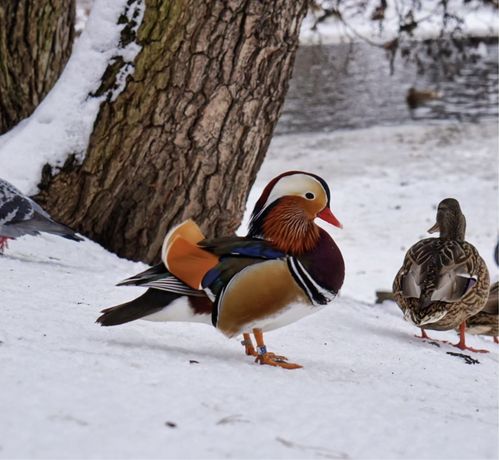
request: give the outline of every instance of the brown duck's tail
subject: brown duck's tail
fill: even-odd
[[[112,326],[122,324],[148,316],[159,311],[168,305],[174,300],[183,296],[180,294],[159,290],[157,289],[148,289],[143,295],[131,301],[102,310],[102,315],[95,321],[103,326]]]

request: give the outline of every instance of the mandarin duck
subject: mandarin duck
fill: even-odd
[[[246,354],[253,356],[258,363],[292,369],[303,366],[287,362],[287,358],[268,352],[264,342],[263,333],[286,325],[319,310],[332,300],[341,288],[344,278],[344,262],[340,251],[330,235],[313,221],[317,217],[341,229],[341,225],[330,209],[330,191],[325,181],[317,175],[299,171],[290,171],[275,177],[264,189],[252,212],[248,234],[244,237],[233,236],[211,239],[205,239],[199,228],[191,219],[171,230],[165,237],[161,254],[161,263],[118,284],[149,287],[143,295],[129,302],[103,310],[97,322],[104,326],[116,325],[139,319],[158,321],[182,321],[210,323],[228,337],[242,336]],[[251,333],[255,336],[257,347],[252,344]]]
[[[488,297],[490,281],[488,271],[485,263],[474,246],[465,241],[466,220],[456,199],[448,198],[440,202],[437,212],[436,223],[428,231],[429,233],[440,232],[440,237],[423,239],[412,246],[407,252],[402,266],[395,278],[393,285],[394,298],[404,314],[404,318],[422,329],[420,338],[429,338],[424,329],[441,330],[450,330],[459,327],[460,341],[455,346],[464,350],[485,352],[488,350],[476,350],[465,345],[466,320],[483,309]]]
[[[490,288],[488,300],[483,308],[476,314],[466,320],[466,331],[475,335],[481,335],[492,336],[495,343],[499,343],[499,282],[495,282]]]
[[[53,234],[75,241],[84,241],[72,229],[56,222],[38,204],[28,197],[24,195],[15,187],[7,181],[0,179],[0,255],[8,245],[8,240],[13,239],[25,235],[38,235],[42,232]]]

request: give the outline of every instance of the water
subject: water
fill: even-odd
[[[446,76],[435,67],[423,74],[418,74],[416,64],[396,60],[394,72],[391,76],[389,63],[384,51],[365,44],[349,45],[330,45],[302,46],[297,55],[294,73],[282,115],[277,128],[277,134],[325,131],[433,120],[451,120],[478,121],[482,118],[498,118],[498,44],[480,45],[483,56],[475,62],[468,62],[457,69],[453,76]],[[406,102],[406,94],[410,87],[435,90],[442,94],[441,99],[432,101],[414,110],[409,109]]]

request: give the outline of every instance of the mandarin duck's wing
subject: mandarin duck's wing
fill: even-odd
[[[219,257],[226,257],[230,256],[237,257],[246,257],[260,259],[270,259],[283,258],[285,254],[273,247],[271,243],[265,240],[243,237],[231,236],[222,238],[204,240],[198,243],[201,248]]]
[[[211,240],[205,240],[199,243],[200,247],[209,252],[215,255],[220,259],[217,265],[207,272],[202,282],[202,287],[215,304],[212,314],[212,322],[216,326],[218,313],[223,300],[224,294],[234,286],[231,281],[244,275],[251,266],[260,272],[265,272],[268,266],[265,262],[280,260],[285,263],[286,254],[273,247],[269,242],[262,240],[235,236]]]
[[[184,283],[168,271],[164,264],[162,262],[146,270],[124,280],[118,283],[117,286],[138,286],[150,288],[174,293],[188,296],[205,297],[205,293],[202,291],[194,289]]]
[[[473,262],[474,248],[466,242],[436,238],[428,238],[417,243],[410,248],[406,255],[401,273],[400,287],[404,297],[420,298],[426,303],[435,301],[450,302],[458,302],[464,295],[476,282],[475,268]]]
[[[246,257],[260,259],[274,258],[282,256],[281,252],[276,250],[266,241],[233,236],[215,239],[205,239],[199,227],[191,220],[187,220],[170,231],[165,238],[162,251],[162,258],[167,270],[193,289],[204,289],[203,280],[207,273],[217,266],[222,258],[231,256],[236,257]]]
[[[338,292],[333,289],[328,289],[320,284],[305,260],[301,260],[297,257],[292,257],[277,249],[269,242],[264,240],[241,237],[231,237],[216,240],[204,241],[198,244],[220,257],[220,263],[209,272],[203,280],[203,287],[208,289],[214,299],[219,297],[232,278],[240,272],[251,266],[258,265],[258,267],[254,267],[252,272],[254,277],[255,270],[270,272],[273,265],[265,264],[266,261],[285,260],[289,271],[294,280],[308,298],[312,304],[321,305],[327,304]]]
[[[144,283],[158,279],[159,279],[170,274],[163,263],[161,262],[155,265],[144,271],[123,280],[118,283],[117,282],[117,286],[124,286],[131,285],[140,286]]]
[[[276,249],[268,242],[264,240],[245,238],[247,237],[229,237],[203,241],[198,244],[202,249],[211,253],[217,256],[220,261],[212,269],[208,271],[203,279],[202,284],[203,288],[209,290],[215,297],[225,285],[226,286],[233,276],[248,267],[266,260],[284,259],[286,254]]]

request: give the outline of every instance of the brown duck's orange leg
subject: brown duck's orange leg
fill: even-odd
[[[480,349],[475,349],[471,347],[468,347],[465,342],[465,337],[466,323],[464,320],[459,327],[459,331],[460,339],[458,343],[452,345],[462,350],[466,350],[474,352],[483,353],[488,353],[489,351],[490,350]]]
[[[253,329],[253,333],[255,337],[257,345],[257,356],[254,362],[259,362],[261,365],[265,364],[277,367],[281,367],[287,369],[295,369],[302,368],[302,366],[294,363],[290,363],[286,362],[287,358],[283,356],[279,356],[267,351],[264,341],[263,337],[263,333],[261,329]]]
[[[251,356],[258,356],[258,354],[255,349],[252,342],[251,337],[249,333],[243,333],[243,341],[241,341],[241,344],[245,347],[245,351],[246,355]]]
[[[425,329],[420,327],[421,335],[415,335],[416,338],[426,339],[430,340],[434,340],[432,338],[427,335]]]
[[[493,340],[494,338],[494,343],[499,344],[499,337],[495,336],[494,336]]]

